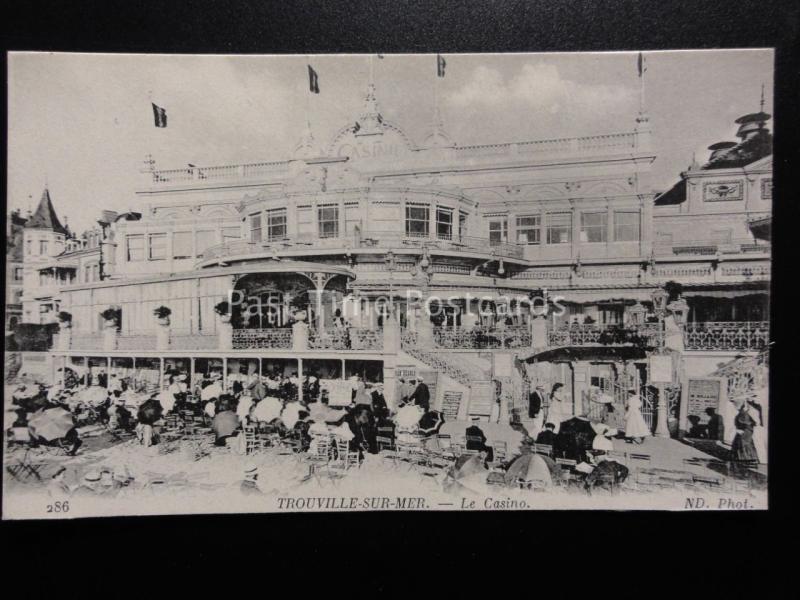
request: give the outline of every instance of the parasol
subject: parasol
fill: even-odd
[[[236,411],[237,416],[243,421],[249,414],[250,409],[252,406],[254,401],[253,397],[249,396],[242,396],[239,400]]]
[[[465,454],[458,457],[455,464],[448,470],[448,475],[457,481],[478,473],[482,474],[486,472],[486,468],[484,465],[484,459],[479,455]]]
[[[281,419],[288,429],[292,429],[299,419],[299,412],[304,409],[299,402],[288,402],[281,414]]]
[[[273,397],[267,397],[260,401],[254,410],[253,416],[257,421],[264,422],[270,422],[275,419],[280,417],[282,410],[282,405],[280,399]]]
[[[578,417],[574,417],[561,423],[554,445],[555,456],[576,460],[583,460],[586,451],[591,450],[593,440],[596,434],[594,428],[589,420]]]
[[[218,439],[232,435],[239,428],[239,420],[236,414],[233,411],[227,410],[216,414],[212,422],[212,427]]]
[[[139,422],[146,425],[152,425],[161,418],[163,412],[163,408],[158,400],[153,398],[142,403],[139,408],[137,417]]]
[[[419,422],[419,427],[420,433],[427,435],[431,435],[438,432],[444,422],[444,419],[440,411],[429,411],[423,415]]]
[[[68,411],[62,408],[52,408],[43,411],[31,418],[28,424],[32,437],[42,439],[48,442],[54,441],[65,437],[69,431],[73,429],[75,425],[72,414]]]
[[[309,405],[310,418],[316,422],[337,422],[344,416],[344,412],[339,410],[329,408],[328,406],[320,402],[316,402]]]
[[[214,382],[202,389],[201,392],[200,397],[202,401],[206,401],[218,398],[224,391],[221,386],[216,380]]]
[[[424,413],[422,409],[415,405],[407,405],[399,410],[395,418],[395,421],[398,427],[404,429],[412,429],[417,426]]]
[[[557,467],[554,461],[548,457],[536,454],[525,454],[516,458],[509,466],[505,474],[505,482],[507,486],[515,486],[519,480],[530,481],[540,481],[547,487],[551,486],[553,482],[553,477],[557,472]]]
[[[165,413],[172,411],[176,401],[174,393],[173,393],[168,390],[162,390],[158,395],[158,400],[162,408]]]

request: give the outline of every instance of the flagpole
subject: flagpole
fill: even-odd
[[[641,60],[640,75],[640,108],[639,112],[641,116],[645,113],[645,76],[646,70],[645,57],[643,53],[640,53]]]

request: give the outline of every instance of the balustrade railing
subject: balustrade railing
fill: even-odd
[[[484,349],[529,347],[532,342],[530,330],[525,326],[491,328],[487,327],[468,329],[457,328],[453,329],[441,327],[434,329],[434,340],[437,347],[448,349]]]
[[[290,349],[292,346],[292,330],[289,328],[253,328],[251,329],[234,329],[232,335],[232,345],[233,349]]]
[[[490,254],[506,258],[523,258],[523,248],[515,244],[505,243],[491,243],[488,239],[466,236],[458,236],[438,238],[411,236],[395,231],[372,231],[368,230],[356,235],[349,235],[327,238],[323,238],[310,234],[304,234],[273,241],[255,242],[239,240],[210,247],[203,252],[202,260],[222,259],[269,251],[275,249],[279,250],[296,247],[335,248],[373,248],[390,249],[413,248],[459,252],[473,252],[483,254]],[[468,270],[461,269],[458,273],[469,274]]]
[[[689,323],[684,326],[684,346],[686,350],[750,351],[761,351],[769,345],[769,321],[757,321],[755,322],[699,322]]]
[[[170,348],[180,350],[213,350],[218,348],[219,340],[217,334],[197,333],[178,333],[170,336]]]
[[[310,330],[308,343],[309,349],[330,350],[362,350],[381,351],[383,347],[383,333],[381,329],[351,328],[327,328]]]
[[[133,333],[129,334],[121,334],[117,340],[117,349],[122,351],[131,350],[154,350],[156,346],[156,337],[155,333]]]
[[[749,238],[738,238],[729,240],[693,240],[664,242],[656,241],[653,246],[654,252],[657,256],[703,255],[712,256],[718,254],[724,255],[731,254],[754,253],[771,253],[771,243]]]
[[[646,323],[648,324],[629,325],[571,324],[548,330],[548,345],[553,347],[572,346],[608,345],[622,345],[631,344],[652,347],[659,346],[663,338],[663,331],[659,323]]]

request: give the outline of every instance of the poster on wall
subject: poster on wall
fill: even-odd
[[[650,381],[653,383],[670,383],[674,380],[672,379],[673,371],[672,356],[668,354],[666,355],[654,355],[650,357]]]
[[[700,423],[705,423],[709,421],[709,416],[706,411],[710,408],[718,411],[722,390],[721,379],[717,378],[689,378],[688,384],[687,415],[697,417]]]

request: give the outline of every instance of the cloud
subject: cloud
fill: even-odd
[[[633,86],[581,83],[563,77],[557,66],[538,62],[524,64],[520,70],[511,76],[505,76],[498,70],[484,65],[476,66],[466,84],[444,98],[446,106],[457,113],[462,121],[477,118],[494,120],[498,134],[510,135],[513,140],[524,134],[562,137],[629,128],[633,126],[638,96]],[[501,118],[510,114],[527,116],[517,121]],[[618,119],[625,119],[625,124],[614,123]],[[462,119],[463,114],[470,115],[470,119]]]

